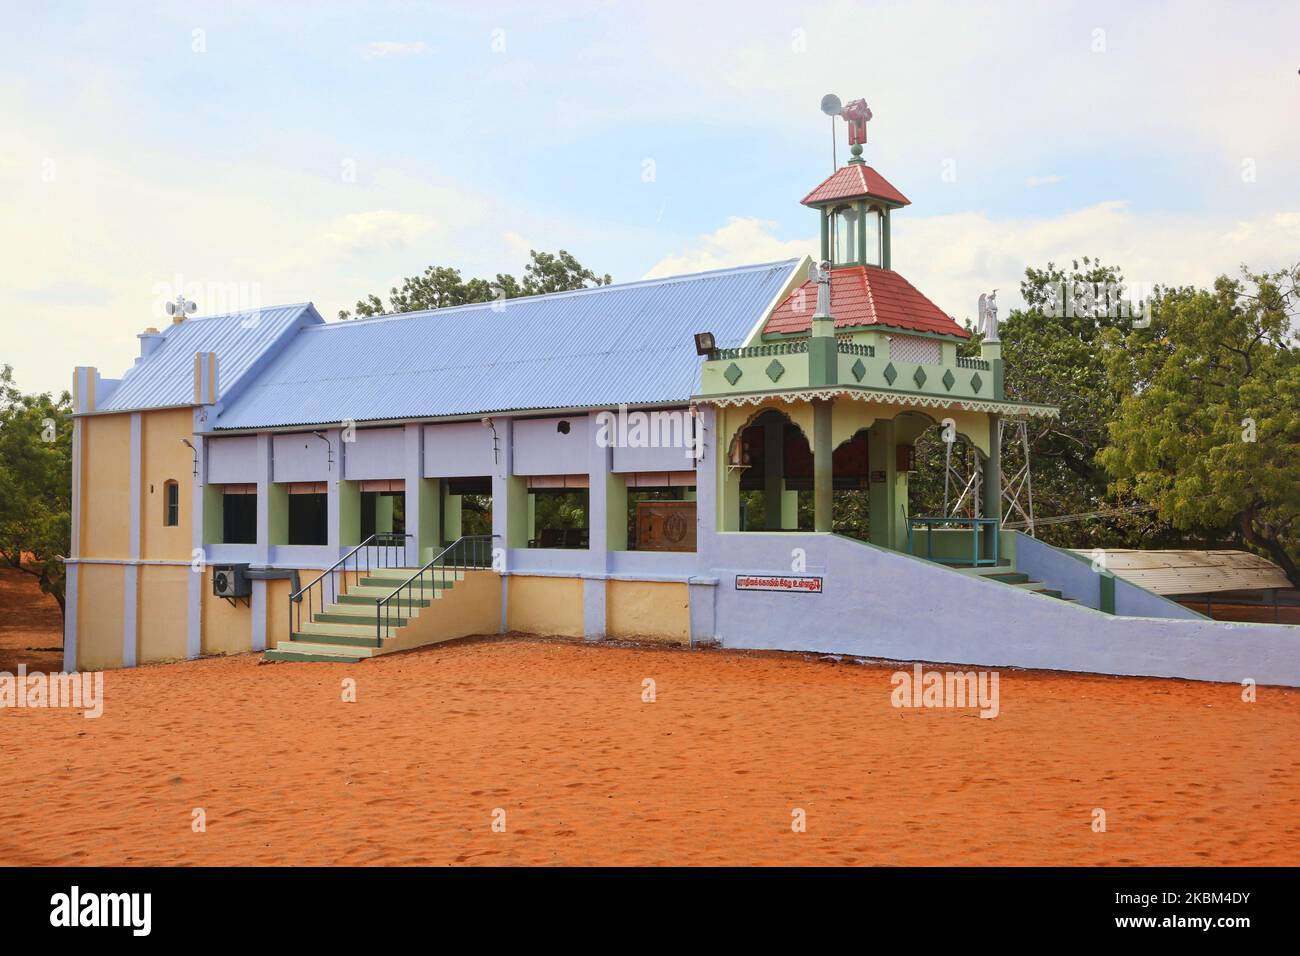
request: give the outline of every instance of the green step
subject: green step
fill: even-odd
[[[303,632],[291,632],[291,641],[308,642],[318,644],[333,644],[372,647],[376,646],[374,636],[311,633]]]
[[[281,648],[271,649],[264,652],[264,660],[273,661],[293,661],[347,663],[359,663],[364,658],[339,655],[329,655],[300,652],[285,649]]]
[[[404,596],[391,598],[387,604],[396,607],[428,607],[433,603],[429,598],[422,599],[418,597],[410,598]],[[376,598],[364,595],[348,594],[339,595],[336,604],[366,605],[372,608],[376,607]]]
[[[1009,571],[1000,572],[982,573],[978,575],[980,577],[1008,584],[1021,584],[1028,583],[1030,580],[1027,574],[1021,572]]]
[[[1060,590],[1051,588],[1036,588],[1034,592],[1058,599],[1061,599],[1063,595]]]
[[[404,585],[407,579],[398,579],[378,577],[364,577],[359,580],[359,585],[365,587],[387,587],[390,591]],[[426,575],[423,585],[425,589],[438,588],[451,588],[455,583],[455,578],[449,573],[445,579],[438,577],[431,578]],[[412,583],[411,590],[418,595],[420,589],[420,582],[418,579]]]
[[[360,625],[373,625],[376,621],[375,613],[365,614],[352,614],[335,611],[316,612],[311,620],[326,623],[334,623]],[[404,627],[410,618],[400,616],[396,607],[390,612],[386,613],[380,612],[380,619],[385,627]]]

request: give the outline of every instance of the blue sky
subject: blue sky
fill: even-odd
[[[530,248],[565,249],[619,281],[815,252],[815,217],[797,201],[830,171],[830,123],[816,108],[822,93],[866,97],[873,109],[866,159],[914,201],[895,221],[895,267],[952,314],[968,316],[981,289],[1000,287],[1007,304],[1025,265],[1091,254],[1122,265],[1133,282],[1203,282],[1242,263],[1272,268],[1300,259],[1300,5],[1293,3],[761,3],[51,3],[10,8],[0,40],[0,235],[8,268],[0,290],[0,356],[27,389],[62,389],[79,363],[115,377],[132,362],[140,329],[162,321],[161,304],[179,288],[191,292],[203,313],[232,298],[263,305],[312,299],[326,316],[435,262],[473,274],[520,271]]]

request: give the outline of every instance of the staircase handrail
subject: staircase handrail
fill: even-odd
[[[307,608],[310,622],[312,611],[311,593],[316,586],[342,567],[345,578],[347,573],[346,563],[367,548],[374,547],[382,547],[385,559],[390,549],[400,548],[405,551],[406,539],[411,537],[411,533],[393,532],[376,532],[351,549],[330,567],[324,571],[315,579],[289,596],[290,626],[290,634],[294,633],[300,627],[303,597],[307,596]],[[320,610],[324,612],[324,586],[318,592],[320,599]],[[373,542],[382,539],[401,539],[397,542],[375,545]],[[370,571],[370,552],[365,550],[366,572]],[[360,575],[360,559],[354,562],[356,575]],[[297,605],[295,626],[295,605]]]
[[[376,598],[376,628],[375,647],[381,647],[383,637],[392,620],[392,602],[404,589],[407,595],[408,609],[414,606],[416,581],[419,585],[419,600],[424,601],[425,584],[424,575],[436,567],[440,572],[439,582],[445,585],[448,568],[454,574],[461,569],[491,567],[492,542],[501,536],[495,534],[480,535],[463,535],[449,545],[416,572],[386,595]],[[459,546],[463,555],[472,549],[474,559],[483,556],[486,544],[487,565],[470,563],[470,556],[466,555],[465,560],[450,564],[445,560],[449,554],[455,559],[455,551]],[[431,595],[437,592],[431,576],[429,586]]]

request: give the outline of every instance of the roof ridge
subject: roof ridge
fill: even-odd
[[[220,313],[212,315],[194,315],[186,316],[183,321],[178,323],[174,322],[166,328],[164,332],[182,325],[186,322],[204,321],[235,318],[276,310],[301,309],[314,306],[314,302],[309,301],[303,302],[271,305],[230,312]]]
[[[408,319],[437,314],[446,314],[492,306],[494,301],[523,302],[546,299],[551,300],[622,289],[638,288],[706,278],[720,277],[782,267],[788,269],[800,259],[789,259],[722,268],[697,272],[566,290],[529,296],[520,296],[503,300],[469,303],[432,309],[415,310],[407,312],[393,312],[341,321],[325,322],[304,330],[311,331],[361,323]]]

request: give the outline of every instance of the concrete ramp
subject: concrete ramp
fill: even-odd
[[[1300,626],[1214,622],[1156,596],[1127,595],[1118,609],[1141,608],[1146,614],[1107,613],[1088,604],[1091,593],[1099,603],[1101,586],[1088,563],[1060,553],[1064,564],[1017,540],[1016,566],[1074,601],[1007,585],[918,558],[830,534],[725,533],[718,535],[702,563],[719,569],[713,585],[715,634],[724,647],[838,653],[886,659],[1000,667],[1036,668],[1095,673],[1300,686]],[[756,587],[753,578],[771,577],[774,588]],[[797,580],[820,578],[818,589]],[[781,577],[791,579],[788,588],[778,584]]]

